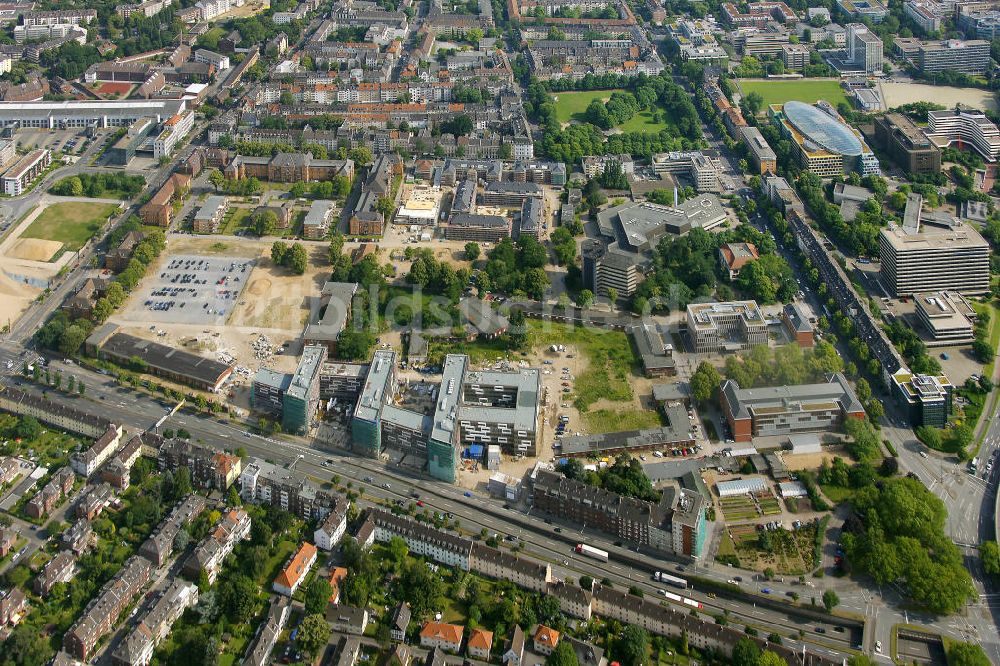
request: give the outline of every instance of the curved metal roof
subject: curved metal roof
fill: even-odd
[[[829,151],[843,155],[854,156],[862,155],[862,144],[849,127],[815,106],[797,101],[790,101],[784,104],[783,112],[788,121],[806,138],[818,144]]]

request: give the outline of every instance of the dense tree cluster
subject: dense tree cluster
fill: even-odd
[[[62,44],[59,48],[44,51],[40,54],[39,63],[46,68],[50,76],[60,77],[69,80],[76,79],[82,76],[91,65],[102,61],[103,59],[96,47],[90,44],[82,45],[73,40]]]
[[[667,75],[640,76],[623,79],[612,77],[585,77],[577,89],[597,89],[584,87],[598,80],[605,80],[617,87],[626,88],[626,92],[613,92],[607,105],[599,101],[587,109],[588,122],[572,124],[562,130],[556,118],[556,105],[546,86],[557,87],[553,81],[543,85],[534,80],[528,87],[525,106],[526,113],[541,124],[545,130],[543,138],[538,147],[539,151],[552,158],[569,163],[576,163],[583,155],[624,154],[646,157],[655,152],[698,148],[701,144],[701,123],[691,98],[684,89]],[[597,126],[590,124],[596,120],[605,129],[625,121],[641,109],[654,107],[660,111],[660,117],[669,126],[658,133],[621,133],[606,137]]]
[[[505,239],[496,244],[490,252],[483,271],[488,277],[493,290],[513,296],[522,294],[536,300],[542,300],[550,283],[549,278],[544,269],[548,259],[547,251],[538,241],[529,236],[523,236],[515,243],[509,239]]]
[[[857,570],[872,576],[879,585],[898,583],[913,602],[934,613],[947,614],[955,612],[976,595],[958,547],[944,534],[946,511],[944,504],[918,480],[909,478],[894,478],[860,489],[852,501],[855,516],[847,524],[842,543],[849,563]]]
[[[622,453],[616,458],[614,463],[597,471],[585,470],[582,462],[576,458],[569,458],[560,468],[566,477],[584,482],[590,485],[603,488],[625,496],[654,501],[659,498],[659,493],[653,489],[651,481],[644,471],[640,462],[636,459]]]
[[[406,277],[408,283],[419,287],[430,293],[445,296],[453,301],[457,301],[470,277],[470,271],[465,268],[456,270],[448,263],[435,258],[433,250],[429,248],[407,248],[406,255],[412,262],[410,270]]]
[[[936,375],[941,373],[941,366],[937,359],[929,355],[926,346],[915,331],[897,318],[885,328],[888,337],[901,351],[911,370],[915,373]]]
[[[556,227],[550,236],[550,241],[556,258],[556,262],[560,265],[569,265],[575,262],[577,255],[577,247],[576,240],[570,230],[566,227]]]
[[[49,192],[56,195],[65,196],[99,198],[109,196],[128,198],[133,198],[141,192],[145,186],[145,180],[143,176],[131,175],[121,172],[89,174],[85,173],[61,179],[50,188]]]
[[[881,207],[875,202],[870,208],[868,216],[863,216],[849,224],[842,217],[838,206],[828,201],[819,178],[811,173],[805,172],[800,175],[798,183],[799,194],[818,226],[847,252],[853,255],[877,256],[877,242],[880,226]]]
[[[308,264],[308,254],[305,247],[300,243],[294,243],[290,246],[280,241],[275,241],[271,249],[271,258],[273,263],[277,266],[281,266],[286,268],[295,274],[300,275],[304,274]]]
[[[743,267],[735,286],[759,303],[770,303],[790,300],[797,288],[793,273],[787,263],[777,254],[774,239],[749,225],[744,224],[731,231],[715,234],[696,228],[685,236],[677,237],[667,236],[660,240],[653,257],[653,266],[632,297],[632,310],[640,314],[648,306],[657,311],[669,311],[686,307],[694,298],[708,298],[717,294],[726,300],[732,297],[732,290],[728,284],[728,273],[722,271],[717,260],[717,250],[724,242],[751,242],[757,247],[760,258]]]
[[[813,349],[805,350],[794,344],[772,348],[765,345],[756,346],[747,354],[739,356],[735,355],[726,357],[725,374],[727,378],[737,381],[742,388],[793,385],[819,381],[823,381],[828,373],[842,372],[844,368],[844,360],[833,345],[825,341],[820,341]]]
[[[146,231],[143,241],[137,245],[127,266],[108,287],[105,294],[97,300],[90,319],[81,318],[71,321],[64,311],[60,310],[44,325],[35,334],[35,341],[44,348],[55,350],[68,355],[75,354],[92,330],[95,324],[103,323],[113,312],[123,304],[128,293],[134,289],[145,273],[148,265],[160,254],[165,246],[165,236],[161,230]],[[133,215],[108,236],[113,246],[118,244],[127,232],[141,229],[141,222]]]

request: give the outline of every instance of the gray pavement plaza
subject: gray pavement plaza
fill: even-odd
[[[139,318],[144,321],[180,324],[220,325],[224,323],[246,284],[253,269],[254,261],[242,258],[210,257],[192,255],[172,255],[160,268],[158,273],[147,279],[139,298],[134,302],[130,318]]]

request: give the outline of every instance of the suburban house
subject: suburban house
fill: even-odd
[[[558,645],[560,638],[560,632],[539,624],[533,636],[533,648],[534,652],[544,655],[550,655]]]
[[[464,630],[463,626],[432,622],[427,622],[420,631],[420,645],[424,647],[438,647],[448,652],[459,653],[463,640]]]
[[[312,543],[304,542],[285,568],[278,575],[273,584],[274,591],[285,596],[291,597],[302,582],[317,559],[317,549]]]
[[[493,642],[493,632],[478,628],[476,628],[471,631],[467,644],[467,649],[469,656],[478,658],[487,661],[489,660]]]

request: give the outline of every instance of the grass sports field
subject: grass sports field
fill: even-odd
[[[809,103],[813,103],[821,99],[825,100],[836,107],[840,102],[849,102],[838,81],[825,79],[819,80],[798,79],[794,80],[776,80],[742,79],[738,82],[745,96],[755,91],[764,98],[764,111],[770,104],[780,104],[794,100]]]
[[[65,251],[77,251],[98,232],[109,216],[119,208],[117,204],[98,203],[64,202],[48,206],[31,224],[22,235],[22,237],[61,242]]]
[[[552,93],[556,100],[556,118],[561,123],[568,123],[573,121],[584,122],[584,114],[587,108],[594,99],[605,101],[617,90],[598,90],[594,91],[568,92]],[[652,115],[649,111],[643,111],[617,127],[624,132],[644,132],[655,133],[667,128],[666,124],[653,122]]]

